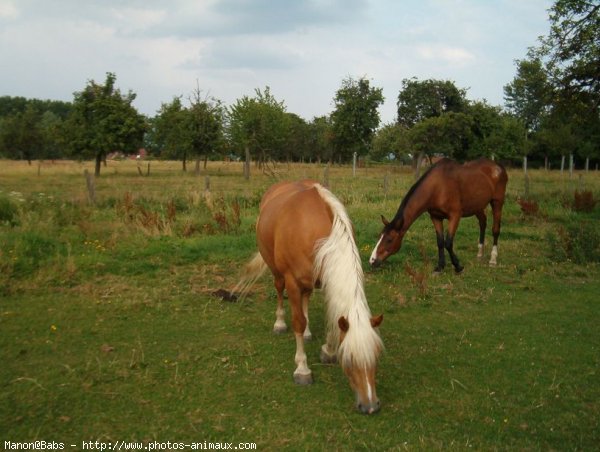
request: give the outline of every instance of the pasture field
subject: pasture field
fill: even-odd
[[[92,162],[0,162],[0,442],[57,441],[72,450],[82,450],[82,441],[199,442],[255,443],[260,450],[598,450],[600,432],[600,205],[584,213],[573,209],[574,189],[584,189],[600,200],[600,172],[565,174],[535,170],[529,172],[529,197],[539,209],[524,212],[517,201],[525,195],[523,171],[510,169],[497,268],[488,268],[491,231],[484,261],[476,259],[478,228],[475,218],[462,219],[454,247],[466,270],[456,276],[449,263],[443,275],[431,275],[437,256],[433,226],[425,215],[408,232],[402,250],[374,271],[368,268],[368,258],[381,230],[380,213],[391,218],[414,178],[410,168],[379,166],[358,169],[355,178],[349,166],[277,165],[268,176],[253,166],[250,181],[243,179],[241,164],[210,162],[199,176],[182,172],[179,162],[152,162],[149,175],[140,175],[134,161],[109,162],[95,182],[95,204],[90,204],[83,171],[93,169]],[[305,388],[292,383],[295,345],[292,334],[273,335],[275,293],[270,276],[262,278],[245,301],[227,302],[213,295],[214,291],[235,286],[242,266],[256,252],[254,229],[261,193],[277,179],[322,178],[327,175],[330,188],[345,204],[354,225],[366,275],[365,287],[372,313],[385,315],[380,331],[386,347],[379,365],[377,392],[383,406],[379,414],[367,417],[356,412],[352,392],[340,367],[319,364],[319,350],[324,338],[324,315],[322,294],[313,295],[310,315],[313,340],[306,345],[315,383]],[[206,176],[210,176],[210,191],[205,191]]]

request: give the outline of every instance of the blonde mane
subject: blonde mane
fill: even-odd
[[[319,241],[315,246],[314,279],[321,281],[327,303],[327,319],[329,332],[334,334],[335,343],[339,345],[339,334],[338,319],[343,316],[347,318],[350,327],[338,351],[338,358],[343,367],[353,366],[375,366],[378,353],[383,347],[381,339],[371,324],[371,314],[364,290],[364,278],[360,256],[354,240],[352,224],[342,203],[328,190],[319,184],[314,184],[317,191],[330,208],[333,215],[332,229],[329,236]]]

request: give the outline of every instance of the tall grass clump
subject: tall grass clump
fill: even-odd
[[[16,204],[7,197],[0,194],[0,224],[6,224],[10,226],[14,226],[17,222],[18,218],[18,208]]]
[[[572,262],[577,264],[596,263],[600,262],[600,232],[595,221],[575,219],[564,225],[557,226],[556,232],[549,232],[547,237],[550,247],[550,258],[556,262]]]

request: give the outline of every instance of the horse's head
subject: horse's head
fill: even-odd
[[[381,218],[384,225],[380,238],[373,251],[370,257],[369,262],[373,267],[377,267],[386,259],[391,255],[396,253],[400,249],[404,233],[402,230],[402,224],[398,224],[398,221],[388,222],[382,214]]]
[[[377,340],[370,340],[366,336],[363,341],[359,338],[354,338],[358,344],[371,349],[351,351],[351,347],[344,348],[344,341],[348,335],[351,326],[346,318],[342,316],[339,318],[338,323],[340,330],[340,350],[343,350],[340,362],[345,373],[356,396],[356,407],[364,414],[372,414],[378,412],[380,408],[380,403],[376,393],[376,374],[377,360],[382,348],[382,344],[377,333],[373,331],[368,332],[374,334],[369,337]],[[374,329],[380,325],[383,319],[383,314],[370,319],[371,328]],[[353,355],[359,353],[368,354],[371,359],[365,360],[364,356],[359,359]]]

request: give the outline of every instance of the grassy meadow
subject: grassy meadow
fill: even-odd
[[[488,268],[490,233],[484,261],[476,260],[478,228],[476,218],[462,219],[454,245],[465,271],[456,276],[449,262],[442,276],[431,275],[437,256],[433,226],[426,214],[417,221],[406,236],[402,250],[374,271],[366,263],[381,230],[380,213],[390,219],[413,181],[412,169],[392,166],[361,167],[352,178],[352,167],[278,164],[268,175],[253,166],[250,181],[244,180],[240,163],[209,162],[199,175],[182,172],[180,162],[154,162],[140,174],[135,161],[109,162],[95,182],[95,202],[91,204],[83,170],[93,171],[93,162],[0,162],[0,443],[42,440],[81,445],[81,441],[156,441],[256,443],[259,450],[597,450],[600,442],[600,204],[585,212],[578,211],[573,191],[585,191],[600,200],[600,173],[529,171],[528,198],[534,207],[521,208],[526,186],[522,170],[510,170],[497,267]],[[344,202],[353,221],[366,275],[366,291],[372,313],[385,315],[380,331],[386,347],[380,362],[377,391],[383,408],[376,416],[364,416],[355,411],[352,391],[340,367],[319,364],[319,348],[325,337],[322,294],[313,296],[310,314],[313,339],[306,347],[315,383],[307,388],[293,385],[295,345],[292,334],[272,335],[276,296],[270,277],[263,278],[243,302],[225,302],[212,293],[234,286],[243,265],[256,250],[254,227],[261,195],[275,180],[326,177],[333,192]]]

